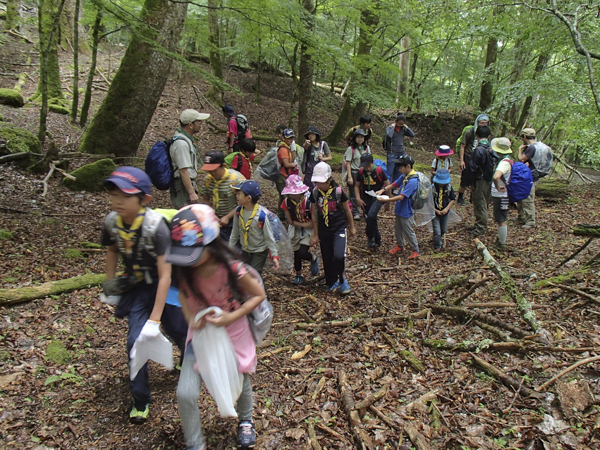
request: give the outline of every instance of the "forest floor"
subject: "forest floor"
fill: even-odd
[[[502,284],[481,257],[464,227],[473,221],[472,207],[456,208],[463,221],[449,230],[443,254],[433,254],[429,230],[416,229],[423,256],[412,262],[386,252],[394,246],[392,211],[379,214],[384,246],[374,252],[367,250],[363,221],[357,224],[358,236],[349,240],[347,271],[353,292],[345,297],[327,292],[321,283],[293,287],[290,276],[265,274],[269,298],[275,308],[275,320],[266,342],[258,351],[259,363],[253,381],[258,449],[356,448],[355,434],[374,448],[505,449],[599,449],[600,414],[594,405],[600,392],[598,363],[582,365],[536,393],[535,389],[577,361],[600,354],[599,300],[600,290],[598,267],[585,268],[583,264],[600,251],[600,240],[596,240],[571,261],[559,268],[560,263],[587,240],[572,236],[573,224],[598,222],[600,196],[597,187],[573,186],[569,197],[556,203],[537,199],[538,228],[525,230],[513,224],[517,211],[511,210],[507,254],[493,254],[501,266],[513,277],[520,292],[535,305],[537,320],[552,335],[553,343],[545,347],[523,319]],[[140,427],[127,423],[130,402],[125,344],[127,322],[113,318],[113,308],[98,301],[99,288],[90,288],[0,309],[0,447],[20,449],[184,449],[175,396],[178,375],[151,363],[152,406],[150,420]],[[27,286],[104,270],[104,251],[86,251],[81,242],[98,242],[109,203],[103,193],[69,192],[53,177],[47,197],[41,198],[43,175],[33,175],[7,164],[0,166],[0,288]],[[252,75],[229,71],[227,79],[241,90],[227,95],[226,100],[248,115],[256,134],[273,134],[274,126],[289,116],[290,81],[274,77],[263,81],[261,104],[256,106]],[[453,142],[470,118],[446,113],[439,118],[415,116],[410,124],[417,134],[408,149],[421,164],[430,164],[436,145]],[[198,104],[191,85],[206,93],[208,87],[201,81],[185,75],[181,90],[185,102],[179,106],[177,80],[170,80],[141,148],[172,133],[180,109],[191,107],[216,113]],[[235,420],[219,418],[213,399],[204,390],[200,400],[203,424],[211,449],[235,448]],[[63,152],[74,149],[82,131],[63,116],[49,114],[49,130]],[[0,49],[0,72],[22,71],[10,63],[36,62],[33,48],[12,41]],[[313,121],[326,133],[333,125],[341,100],[324,92],[317,94]],[[35,132],[40,107],[30,104],[20,109],[0,107],[4,120]],[[351,427],[344,408],[340,375],[345,373],[354,402],[378,397],[357,412],[361,422]],[[219,148],[225,138],[205,127],[200,138],[201,149]],[[101,53],[100,69],[110,79],[120,54],[112,48],[110,64],[106,52]],[[517,381],[511,388],[480,367],[485,361]],[[585,291],[587,297],[565,291],[543,281],[553,277],[555,282]],[[452,275],[464,275],[463,284],[431,289]],[[451,305],[460,298],[465,312],[459,317],[439,307]],[[271,209],[276,206],[275,189],[265,189],[264,201]],[[69,80],[69,54],[61,54],[65,88]],[[170,207],[167,194],[157,193],[153,206]],[[495,225],[491,222],[484,244],[495,241]],[[95,90],[93,108],[97,108],[105,91]],[[382,115],[374,125],[379,134],[388,118]],[[31,95],[36,86],[28,81],[23,93]],[[409,350],[422,366],[408,363]],[[5,77],[0,87],[11,87]],[[263,150],[272,144],[259,142]],[[35,66],[28,73],[36,78]]]

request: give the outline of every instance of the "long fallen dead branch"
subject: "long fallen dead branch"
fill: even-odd
[[[373,450],[375,448],[367,432],[363,428],[359,414],[355,409],[354,399],[351,388],[348,382],[346,371],[341,370],[338,377],[338,381],[340,389],[342,408],[346,415],[348,422],[349,428],[353,437],[355,448],[362,450],[366,449]]]
[[[569,286],[548,282],[548,285],[555,287],[560,289],[577,295],[596,304],[600,304],[600,298],[598,298],[580,290]]]
[[[549,380],[540,386],[535,390],[539,391],[543,391],[558,379],[563,376],[567,373],[582,365],[592,362],[598,361],[600,360],[600,356],[593,356],[595,357],[586,358],[577,362],[553,377]]]
[[[402,315],[395,315],[376,318],[355,318],[351,317],[343,320],[323,322],[319,323],[296,323],[294,328],[306,330],[312,330],[332,328],[340,328],[354,326],[379,326],[401,321],[424,318],[427,317],[428,310],[423,310],[414,314]]]
[[[552,337],[538,322],[530,302],[520,293],[514,281],[510,275],[502,269],[498,263],[489,252],[484,244],[478,239],[473,239],[475,244],[484,261],[500,279],[503,287],[517,305],[523,319],[532,328],[534,332],[538,334],[545,343],[551,343]]]
[[[466,299],[480,287],[487,283],[490,279],[484,276],[483,275],[482,279],[477,282],[467,291],[451,303],[454,304],[452,305],[459,306],[462,302],[462,301]]]
[[[413,353],[408,350],[404,350],[400,348],[396,342],[388,335],[385,333],[381,333],[384,338],[394,350],[394,351],[405,359],[413,369],[419,373],[424,373],[425,371],[422,363],[415,357]]]
[[[421,341],[424,346],[440,350],[467,352],[490,351],[496,351],[500,352],[513,351],[526,353],[529,352],[571,353],[571,354],[591,352],[596,352],[600,351],[600,347],[582,347],[578,348],[558,347],[552,347],[532,345],[528,342],[513,341],[507,342],[495,342],[491,343],[483,341],[479,343],[469,342],[452,343],[444,340],[425,339]]]
[[[496,367],[490,364],[484,360],[471,353],[472,363],[485,371],[492,376],[496,377],[501,383],[508,387],[513,387],[515,391],[519,389],[522,394],[526,396],[541,399],[545,399],[546,395],[524,386],[523,387],[521,382],[508,375]]]

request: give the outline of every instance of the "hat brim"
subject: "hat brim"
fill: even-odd
[[[497,153],[504,154],[512,154],[512,150],[510,149],[503,149],[493,146],[492,145],[492,149]]]
[[[165,262],[178,266],[188,267],[192,266],[198,262],[202,256],[206,248],[205,246],[193,247],[188,247],[176,246],[170,245],[165,252]]]
[[[222,166],[222,164],[204,164],[201,168],[201,170],[209,171],[218,169],[218,168]]]
[[[318,176],[314,176],[314,174],[311,178],[311,181],[314,182],[327,182],[329,178],[330,177]]]
[[[301,194],[307,192],[309,189],[309,187],[305,185],[303,185],[303,187],[301,191],[297,191],[290,189],[284,188],[281,193],[282,195],[286,195]]]
[[[435,155],[438,156],[449,156],[455,153],[454,152],[453,149],[452,151],[451,149],[449,153],[440,153],[439,150],[435,152]]]
[[[360,165],[361,168],[365,168],[372,163],[374,163],[374,161],[364,161],[366,162],[362,162]]]
[[[241,190],[243,183],[239,183],[231,185],[231,188],[237,190]]]
[[[127,194],[131,195],[136,194],[143,193],[143,191],[136,187],[130,182],[122,178],[113,177],[110,177],[102,182],[105,186],[109,183],[114,184],[118,189]]]
[[[210,118],[210,114],[206,113],[199,113],[196,119],[194,120],[206,120]]]
[[[450,177],[441,179],[436,176],[433,177],[433,181],[434,183],[443,184],[447,184],[451,183],[451,179]]]
[[[320,140],[321,134],[319,132],[309,131],[311,132],[306,132],[304,135],[305,139],[310,139],[308,138],[309,134],[315,134],[318,140]]]

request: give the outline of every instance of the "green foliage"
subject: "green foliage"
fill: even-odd
[[[8,125],[0,125],[0,138],[4,139],[7,142],[6,147],[13,153],[28,152],[39,153],[41,150],[41,145],[37,137],[32,133],[24,129]]]
[[[53,375],[47,378],[44,383],[44,386],[48,386],[61,381],[61,388],[67,382],[78,384],[83,381],[83,377],[73,372],[75,371],[73,367],[70,372],[64,372],[59,375]]]
[[[71,259],[79,259],[84,257],[84,256],[79,250],[75,249],[65,249],[64,254],[66,258]]]
[[[7,230],[1,229],[0,230],[0,240],[12,240],[14,237],[14,233]]]
[[[103,188],[102,183],[116,167],[115,163],[110,159],[103,159],[94,163],[83,166],[70,174],[76,178],[76,180],[72,180],[68,178],[64,178],[63,183],[69,189],[77,191],[82,190],[94,192],[95,191],[101,191]]]
[[[71,355],[62,342],[57,340],[52,340],[48,345],[46,351],[46,359],[57,364],[62,365],[68,363],[71,359]]]

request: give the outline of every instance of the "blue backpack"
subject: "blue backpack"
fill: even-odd
[[[170,147],[173,142],[173,139],[168,139],[163,141],[159,141],[154,144],[150,150],[145,162],[145,172],[147,173],[155,187],[160,190],[169,190],[173,183],[174,179],[174,173],[170,153]]]
[[[387,168],[387,163],[379,159],[375,159],[374,161],[374,165],[377,167],[381,167],[385,172],[389,179],[389,174]]]
[[[533,184],[532,172],[527,165],[521,162],[513,162],[512,160],[508,159],[511,165],[511,174],[507,186],[507,190],[509,201],[516,202],[526,199],[530,194]]]

